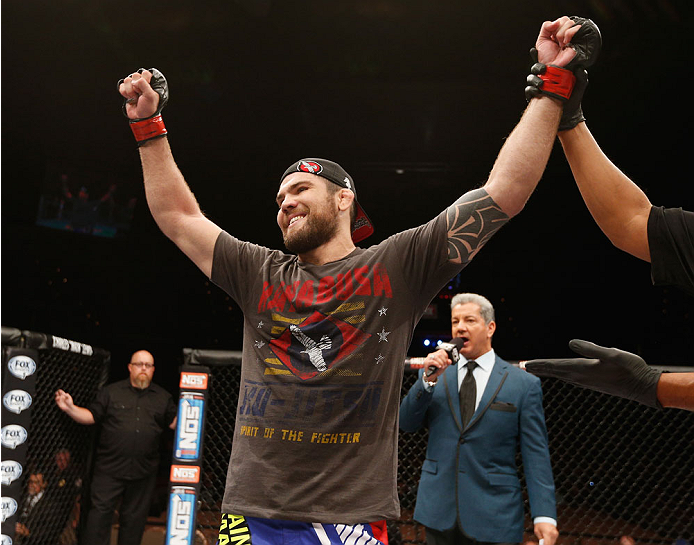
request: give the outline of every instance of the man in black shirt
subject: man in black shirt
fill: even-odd
[[[58,389],[55,395],[56,405],[77,422],[86,425],[98,423],[101,429],[91,487],[91,505],[82,542],[86,544],[101,544],[110,542],[111,522],[118,501],[121,497],[118,545],[139,545],[142,538],[157,474],[161,433],[168,427],[174,429],[176,422],[176,408],[170,394],[152,382],[154,370],[154,358],[149,352],[142,350],[134,353],[128,366],[130,375],[128,379],[110,384],[101,390],[87,408],[75,405],[70,394]]]

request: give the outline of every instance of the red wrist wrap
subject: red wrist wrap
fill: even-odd
[[[541,92],[551,94],[567,100],[570,98],[573,89],[576,81],[575,75],[569,70],[555,66],[548,65],[545,72],[539,76],[543,80],[543,84],[541,88]]]
[[[131,122],[130,126],[137,142],[143,142],[167,134],[167,131],[164,125],[161,114],[160,114],[153,117],[139,121]]]

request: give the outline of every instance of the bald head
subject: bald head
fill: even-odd
[[[142,389],[147,388],[151,383],[154,371],[154,359],[151,353],[145,350],[138,350],[131,357],[128,366],[130,374],[130,382],[134,387]]]

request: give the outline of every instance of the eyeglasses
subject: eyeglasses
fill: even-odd
[[[138,367],[143,367],[147,369],[152,369],[154,366],[154,364],[152,363],[138,362],[130,362],[130,366],[131,365]]]

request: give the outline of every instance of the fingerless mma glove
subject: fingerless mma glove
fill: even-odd
[[[582,97],[588,82],[586,68],[594,64],[601,49],[602,41],[599,27],[591,20],[572,15],[571,20],[582,26],[572,39],[570,44],[576,53],[573,59],[563,68],[545,65],[538,62],[537,51],[534,47],[530,52],[533,63],[530,74],[527,79],[525,93],[527,101],[540,94],[544,94],[561,99],[564,103],[563,112],[558,129],[560,131],[568,130],[585,120],[581,106]],[[562,84],[564,72],[571,72],[574,77],[568,96],[562,93],[563,89]]]
[[[168,101],[169,94],[167,81],[163,74],[155,68],[150,68],[149,71],[152,75],[150,85],[154,91],[158,93],[160,98],[157,109],[151,117],[130,120],[130,126],[139,147],[146,141],[166,135],[167,133],[161,114],[162,110]],[[125,99],[122,108],[123,113],[127,117],[126,105],[129,99]],[[119,88],[123,80],[119,80],[117,87]],[[137,72],[142,73],[145,69],[141,68]]]
[[[576,80],[575,75],[569,70],[553,65],[548,65],[538,62],[538,51],[533,47],[530,51],[531,58],[534,62],[531,68],[531,73],[527,78],[528,85],[525,90],[526,97],[527,101],[540,94],[551,96],[566,102],[570,99]]]

